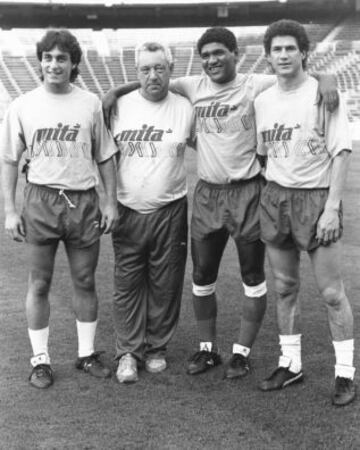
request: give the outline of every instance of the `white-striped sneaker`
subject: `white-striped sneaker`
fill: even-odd
[[[116,376],[119,383],[133,383],[138,381],[137,361],[129,352],[120,358],[119,361],[118,367],[116,372]]]

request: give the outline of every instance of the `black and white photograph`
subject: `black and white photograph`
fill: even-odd
[[[359,450],[360,275],[360,0],[0,0],[0,450]]]

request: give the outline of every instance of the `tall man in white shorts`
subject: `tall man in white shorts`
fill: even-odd
[[[340,271],[340,240],[342,233],[342,199],[351,148],[351,141],[345,108],[342,101],[337,110],[330,115],[322,105],[316,105],[317,82],[305,72],[309,43],[304,27],[296,21],[282,20],[270,25],[265,34],[264,45],[267,57],[277,76],[277,84],[257,97],[255,105],[258,140],[258,153],[267,157],[266,177],[268,182],[262,193],[260,218],[262,238],[266,244],[277,295],[277,313],[281,353],[278,368],[259,386],[265,391],[279,389],[303,380],[301,357],[301,336],[297,319],[296,308],[299,286],[300,251],[306,251],[310,257],[317,284],[327,307],[329,324],[335,352],[335,388],[332,398],[333,404],[340,406],[350,403],[355,397],[353,354],[354,350],[353,329],[353,318],[350,304],[345,293]]]
[[[197,160],[199,181],[195,189],[191,229],[191,249],[193,264],[193,304],[199,332],[200,344],[199,349],[189,360],[187,372],[192,375],[204,372],[222,363],[218,349],[216,329],[217,314],[216,283],[220,263],[229,235],[235,240],[244,290],[240,331],[232,349],[232,356],[225,366],[225,378],[239,378],[249,373],[249,354],[261,325],[266,308],[266,286],[264,272],[264,246],[260,239],[259,209],[260,193],[263,182],[260,174],[261,168],[256,156],[256,137],[253,102],[256,96],[275,82],[274,76],[256,74],[244,75],[236,73],[239,54],[236,38],[230,30],[220,27],[214,27],[207,30],[198,40],[198,51],[201,56],[204,74],[177,78],[171,81],[170,89],[187,97],[192,103],[196,118]],[[115,94],[120,95],[128,86],[117,88]],[[113,102],[110,94],[105,104]]]
[[[78,41],[68,30],[49,30],[37,45],[37,55],[40,62],[42,85],[30,92],[17,98],[10,106],[5,116],[0,139],[0,152],[5,209],[5,228],[10,237],[17,241],[27,241],[29,261],[29,276],[26,309],[29,336],[33,352],[30,384],[38,388],[46,388],[52,385],[54,377],[48,349],[50,303],[48,298],[59,240],[64,242],[69,263],[74,290],[73,306],[76,318],[78,337],[78,357],[75,367],[96,377],[108,377],[111,371],[104,366],[94,348],[98,301],[95,288],[95,273],[99,252],[99,240],[102,230],[106,233],[111,231],[117,216],[116,203],[116,177],[113,155],[118,151],[103,122],[101,103],[95,95],[77,88],[72,83],[76,78],[82,53]],[[22,215],[18,212],[15,203],[19,161],[25,151],[28,162],[27,179]],[[102,214],[99,208],[99,202],[95,187],[98,182],[97,167],[103,181],[105,192],[105,202]]]
[[[187,249],[187,189],[184,162],[184,153],[191,130],[192,110],[190,102],[183,97],[168,91],[169,82],[173,67],[172,56],[169,48],[153,41],[137,46],[135,62],[140,89],[118,99],[118,115],[113,121],[112,132],[119,149],[117,197],[118,201],[119,223],[113,233],[113,244],[115,256],[115,272],[114,313],[116,337],[117,378],[120,383],[130,383],[138,380],[138,369],[144,362],[146,371],[154,373],[164,371],[167,366],[166,356],[167,346],[176,329],[179,317],[184,277]]]

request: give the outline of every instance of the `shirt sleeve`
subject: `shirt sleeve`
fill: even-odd
[[[325,111],[325,137],[327,149],[330,155],[334,157],[343,150],[347,150],[352,151],[352,140],[350,132],[349,122],[348,122],[346,106],[343,98],[340,97],[339,106],[335,111],[331,113],[326,110],[324,105],[321,106]]]
[[[198,84],[199,76],[187,76],[185,77],[180,77],[173,79],[171,79],[170,84],[170,90],[175,93],[179,94],[187,98],[193,103],[194,95]]]
[[[106,161],[118,152],[118,149],[116,145],[109,129],[105,125],[102,110],[101,103],[99,102],[96,109],[94,114],[93,137],[93,153],[95,161],[99,163]]]
[[[275,75],[267,74],[253,74],[254,86],[254,97],[255,97],[265,90],[272,86],[277,82],[277,78]]]
[[[1,128],[0,135],[0,159],[9,163],[17,164],[20,160],[24,151],[27,149],[23,127],[18,112],[19,103],[16,99],[10,106],[6,112]]]

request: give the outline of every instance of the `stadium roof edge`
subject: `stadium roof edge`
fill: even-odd
[[[94,4],[34,3],[28,3],[0,2],[0,27],[4,29],[19,28],[45,28],[51,26],[59,27],[100,29],[105,28],[150,28],[173,27],[191,27],[221,25],[228,26],[265,24],[282,17],[295,18],[302,21],[319,19],[336,21],[355,11],[352,3],[347,4],[334,0],[310,2],[306,0],[295,2],[290,0],[286,3],[281,3],[277,0],[249,2],[199,2],[195,4],[175,3],[159,4],[155,1],[151,4],[114,4],[109,0],[112,4],[107,6],[103,3]]]

